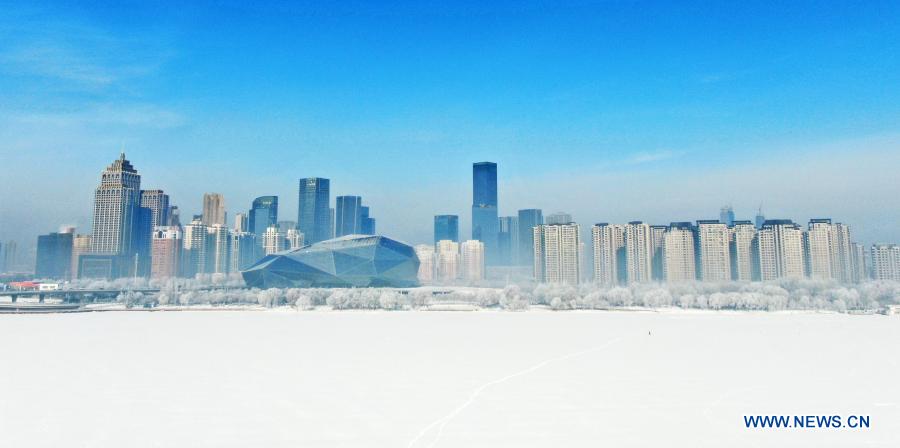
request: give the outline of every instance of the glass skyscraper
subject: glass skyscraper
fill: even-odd
[[[519,235],[518,242],[519,246],[518,257],[518,264],[524,266],[533,266],[534,260],[534,249],[533,228],[540,225],[544,224],[543,217],[541,209],[524,209],[518,211],[518,227]]]
[[[472,239],[482,241],[485,247],[485,259],[487,265],[497,265],[499,255],[498,244],[499,223],[498,212],[497,177],[497,164],[490,162],[479,162],[473,164],[473,195],[472,218]]]
[[[276,225],[278,216],[278,196],[263,196],[255,199],[252,203],[248,219],[248,231],[256,235],[260,241],[268,227]]]
[[[436,243],[442,240],[448,240],[456,242],[459,242],[458,217],[457,215],[438,215],[434,217],[434,242]]]
[[[362,227],[362,201],[360,196],[336,196],[335,219],[335,236],[338,237],[349,235],[360,234]]]
[[[304,235],[306,244],[311,244],[331,238],[333,232],[331,228],[332,222],[332,210],[330,206],[330,180],[323,178],[305,178],[299,180],[298,205],[298,228]]]

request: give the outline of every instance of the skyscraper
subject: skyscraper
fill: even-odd
[[[218,193],[205,193],[203,199],[202,223],[207,226],[220,225],[225,226],[227,221],[226,216],[224,196]]]
[[[538,209],[524,209],[518,211],[518,229],[519,257],[518,264],[522,266],[533,266],[534,258],[534,244],[533,237],[534,235],[533,228],[543,224],[542,210]]]
[[[836,270],[833,267],[834,260],[833,252],[836,247],[836,236],[830,219],[810,219],[807,231],[805,234],[806,262],[807,274],[810,278],[817,279],[833,279]]]
[[[278,196],[261,196],[253,200],[248,217],[248,232],[255,234],[261,239],[267,228],[277,224],[278,216]]]
[[[367,206],[361,206],[361,213],[362,216],[361,221],[361,229],[359,233],[365,235],[376,235],[376,219],[370,216],[370,208]]]
[[[333,225],[332,210],[330,206],[330,180],[323,178],[305,178],[299,180],[298,205],[298,228],[305,236],[307,245],[330,239],[333,233]]]
[[[624,226],[605,223],[599,223],[592,226],[594,281],[602,286],[611,286],[619,284],[620,275],[619,270],[624,271],[623,262],[619,261],[624,259]]]
[[[248,268],[259,259],[258,255],[262,253],[257,241],[258,237],[254,234],[249,232],[235,232],[231,234],[231,245],[230,268],[230,272],[238,272]]]
[[[765,218],[762,211],[762,207],[760,204],[757,214],[755,218],[755,223],[757,230],[762,229],[763,226],[766,219]]]
[[[735,221],[731,231],[730,246],[732,273],[732,279],[739,281],[750,281],[759,279],[757,236],[757,230],[754,224],[748,220],[742,221]]]
[[[664,248],[665,242],[665,235],[669,228],[668,226],[660,225],[650,225],[652,259],[651,278],[655,281],[664,281],[666,277],[665,272]]]
[[[202,219],[195,219],[183,227],[183,248],[182,253],[183,261],[181,269],[182,273],[185,277],[192,278],[199,274],[207,273],[208,255],[208,251],[210,247],[208,228],[202,223]]]
[[[338,237],[349,235],[360,234],[362,229],[362,200],[360,196],[337,196],[335,210],[335,236]]]
[[[168,213],[170,209],[169,200],[169,196],[161,190],[142,190],[140,206],[150,210],[150,215],[149,224],[151,229],[161,226],[167,226],[169,221]]]
[[[574,223],[565,224],[548,224],[537,226],[533,230],[535,260],[534,261],[534,269],[535,279],[539,282],[546,283],[576,285],[580,282],[581,264],[581,255],[580,226]]]
[[[285,234],[280,231],[278,227],[274,226],[270,226],[263,235],[263,248],[265,255],[268,255],[283,251],[285,250],[285,242],[286,244]]]
[[[719,282],[731,280],[731,260],[729,242],[729,229],[726,224],[713,220],[697,220],[696,232],[697,236],[696,243],[698,249],[697,278],[709,282]]]
[[[151,250],[152,254],[151,269],[151,278],[157,279],[172,278],[176,277],[180,275],[180,266],[182,259],[183,237],[180,227],[170,226],[159,226],[154,229],[151,240]]]
[[[625,227],[626,278],[628,283],[642,283],[651,281],[652,263],[652,250],[650,230],[650,226],[640,221],[631,221]]]
[[[226,274],[230,271],[231,259],[231,233],[229,229],[226,225],[215,224],[215,225],[208,227],[209,237],[209,242],[211,245],[211,250],[209,250],[210,261],[207,267],[208,273]]]
[[[42,279],[65,280],[71,277],[71,264],[73,241],[73,232],[66,232],[64,233],[52,233],[45,235],[39,235],[37,242],[37,246],[35,270],[35,276]]]
[[[694,281],[697,277],[695,246],[695,237],[692,225],[688,222],[672,222],[664,236],[664,269],[666,281],[672,282]]]
[[[484,261],[484,244],[476,240],[469,240],[460,244],[460,267],[462,278],[470,282],[484,280],[485,259]]]
[[[573,218],[570,214],[563,212],[557,212],[551,214],[546,217],[545,221],[547,225],[567,224],[573,222]]]
[[[900,281],[900,245],[892,244],[872,244],[871,249],[872,277],[876,280],[889,280]]]
[[[515,216],[499,217],[499,224],[498,243],[499,257],[498,264],[508,266],[516,264],[518,257],[519,241],[518,218]]]
[[[760,279],[764,281],[776,280],[782,278],[804,278],[804,249],[803,232],[800,227],[790,220],[775,219],[765,221],[758,233],[758,247],[760,270]]]
[[[458,215],[438,215],[434,217],[434,240],[435,244],[440,241],[445,240],[459,242]]]
[[[248,215],[244,213],[235,213],[234,218],[234,222],[233,231],[238,233],[243,232],[247,232],[249,227]]]
[[[79,263],[79,258],[81,255],[90,253],[91,241],[91,235],[74,235],[73,240],[72,257],[70,265],[70,274],[72,279],[79,278],[79,273],[78,269]]]
[[[720,217],[719,222],[724,224],[728,227],[733,227],[735,219],[735,215],[733,209],[731,205],[725,205],[720,210]]]
[[[497,182],[497,164],[490,162],[473,163],[473,194],[472,217],[472,239],[483,242],[485,246],[485,259],[487,265],[496,265],[499,261],[498,235],[499,231]]]
[[[418,269],[417,278],[420,284],[426,285],[430,284],[434,281],[435,267],[435,246],[427,244],[419,244],[414,247],[418,259],[420,264]]]
[[[299,230],[295,229],[289,229],[285,234],[285,250],[294,250],[299,249],[304,246],[304,236]]]
[[[130,268],[141,244],[141,206],[140,176],[123,153],[101,174],[101,182],[95,191],[92,225],[91,252],[96,254],[113,255],[122,265],[113,270],[123,275],[134,274]]]
[[[459,277],[459,243],[449,240],[440,240],[435,244],[436,260],[435,272],[438,280],[442,282],[451,282],[455,280]]]

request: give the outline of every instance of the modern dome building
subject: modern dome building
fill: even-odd
[[[297,249],[268,255],[244,271],[242,275],[247,286],[264,289],[269,288],[304,287],[408,287],[417,286],[418,259],[412,247],[383,236],[363,235],[349,235],[320,242]]]

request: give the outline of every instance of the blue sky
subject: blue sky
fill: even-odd
[[[533,207],[569,211],[580,223],[642,219],[654,223],[715,217],[719,206],[732,202],[739,217],[750,218],[761,202],[767,215],[797,219],[826,216],[851,223],[862,241],[900,241],[897,168],[900,155],[900,6],[895,2],[838,3],[776,2],[359,2],[270,2],[136,2],[0,2],[0,240],[13,238],[30,245],[35,235],[71,222],[87,232],[92,193],[100,172],[124,147],[148,187],[164,188],[187,214],[198,211],[203,191],[223,192],[230,214],[246,209],[256,195],[279,194],[284,219],[296,215],[296,178],[310,176],[331,177],[333,194],[360,194],[368,202],[382,232],[411,242],[428,241],[434,213],[458,213],[467,233],[471,162],[489,160],[500,163],[500,213]]]

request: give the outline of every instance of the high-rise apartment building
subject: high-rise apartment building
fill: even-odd
[[[837,246],[835,241],[836,237],[832,223],[830,219],[813,219],[809,221],[807,232],[805,233],[806,261],[807,274],[810,278],[817,279],[833,279],[835,272],[833,265],[835,261],[834,253]]]
[[[751,221],[747,220],[735,221],[731,229],[730,242],[730,247],[732,274],[732,279],[739,281],[749,281],[758,280],[759,276],[757,238],[757,228]]]
[[[854,263],[852,257],[852,247],[853,243],[851,237],[850,227],[842,223],[835,223],[832,228],[834,237],[833,241],[832,260],[833,278],[844,283],[852,283],[854,276]]]
[[[869,278],[867,269],[865,247],[859,243],[852,243],[851,248],[851,253],[852,273],[851,282],[856,283],[862,282]]]
[[[330,206],[330,182],[328,178],[300,178],[298,197],[298,216],[297,223],[299,230],[303,233],[308,244],[312,244],[332,238],[333,232],[333,210]]]
[[[485,257],[487,265],[497,265],[499,260],[498,236],[499,232],[497,178],[497,164],[490,162],[473,163],[473,194],[472,217],[472,239],[483,242],[485,247]]]
[[[690,222],[672,222],[664,236],[664,269],[666,281],[673,282],[693,281],[697,278],[695,232]]]
[[[183,227],[182,234],[183,247],[182,254],[183,260],[181,269],[182,273],[185,277],[192,278],[199,274],[208,273],[209,250],[212,245],[210,242],[208,227],[202,223],[202,219],[195,219]]]
[[[665,274],[665,255],[664,250],[665,238],[665,234],[668,230],[669,226],[659,225],[650,225],[650,231],[652,258],[651,265],[651,278],[655,281],[664,281],[666,277]]]
[[[434,243],[444,240],[459,242],[459,229],[458,222],[459,220],[457,215],[436,215],[434,218]]]
[[[628,283],[644,283],[651,281],[652,263],[652,249],[650,229],[649,225],[640,221],[633,221],[628,223],[625,228],[626,278]]]
[[[727,281],[731,279],[730,230],[726,224],[713,220],[699,220],[695,229],[697,237],[696,244],[699,250],[697,257],[699,261],[697,265],[698,273],[697,278],[709,282],[716,282]]]
[[[624,226],[605,223],[599,223],[592,226],[594,282],[607,286],[620,284],[620,270],[624,272]]]
[[[518,217],[513,216],[499,218],[498,249],[499,253],[498,258],[498,265],[509,266],[516,264],[518,257],[519,244],[518,241],[519,236],[518,225]]]
[[[299,230],[295,229],[289,229],[285,234],[285,250],[294,250],[302,248],[304,245],[304,236]]]
[[[451,282],[459,278],[459,243],[449,240],[442,240],[437,242],[435,246],[436,254],[436,268],[435,268],[437,280],[443,282]]]
[[[274,226],[270,226],[263,235],[263,246],[264,254],[268,255],[283,251],[285,250],[285,242],[286,244],[285,234],[280,231],[278,227]]]
[[[427,285],[434,283],[435,267],[435,246],[427,244],[419,244],[414,247],[419,263],[417,278],[420,284]]]
[[[231,233],[228,227],[224,225],[217,224],[208,227],[209,237],[209,241],[211,248],[208,253],[211,258],[207,267],[209,273],[226,274],[230,272],[231,260]]]
[[[234,218],[234,225],[232,230],[237,233],[243,232],[247,232],[249,227],[248,215],[245,213],[235,213]]]
[[[900,245],[894,244],[872,244],[871,249],[872,277],[876,280],[887,280],[900,281]]]
[[[218,193],[205,193],[203,197],[203,202],[202,223],[207,226],[219,225],[226,226],[227,222],[224,197]]]
[[[484,244],[476,240],[469,240],[460,244],[460,269],[462,278],[468,282],[479,281],[484,279],[485,262],[484,257]]]
[[[534,261],[534,253],[533,228],[544,223],[541,209],[524,209],[518,211],[517,221],[518,227],[518,264],[522,266],[532,266]]]
[[[803,232],[799,226],[790,220],[777,219],[764,221],[762,228],[758,232],[758,247],[760,271],[760,279],[764,281],[776,280],[782,278],[803,278],[805,273],[804,260],[804,243]]]
[[[154,228],[151,240],[151,278],[157,279],[172,278],[177,277],[181,275],[180,266],[182,259],[183,237],[181,228],[172,226],[159,226]]]
[[[534,271],[535,279],[539,282],[546,283],[576,285],[580,282],[581,265],[580,238],[580,226],[574,223],[565,224],[546,224],[538,226],[533,229],[534,248],[535,257],[534,264]]]

